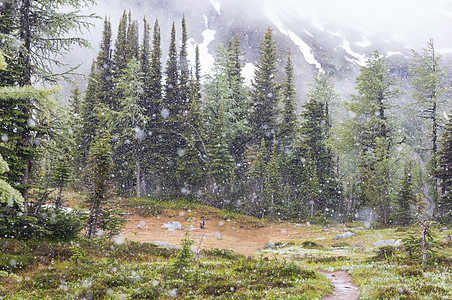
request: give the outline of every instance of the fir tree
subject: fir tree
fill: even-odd
[[[264,138],[267,144],[271,145],[274,133],[276,135],[276,122],[277,112],[276,105],[279,93],[278,89],[278,85],[276,81],[276,63],[278,58],[276,53],[275,42],[273,38],[272,30],[269,27],[260,46],[260,58],[259,63],[255,72],[255,80],[252,84],[251,99],[251,106],[252,111],[249,118],[253,141],[256,143]]]

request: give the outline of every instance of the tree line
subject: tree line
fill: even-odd
[[[355,92],[342,108],[341,115],[330,108],[338,103],[332,78],[323,72],[314,78],[299,113],[291,53],[287,53],[283,74],[279,74],[277,48],[270,27],[265,33],[259,49],[259,60],[251,86],[246,85],[243,79],[239,33],[231,38],[227,45],[219,45],[211,73],[202,76],[198,47],[194,62],[189,61],[187,49],[188,37],[185,18],[181,19],[181,39],[176,42],[176,23],[172,25],[166,65],[162,62],[161,32],[157,19],[151,27],[145,17],[141,23],[143,35],[139,36],[139,23],[125,10],[120,20],[116,38],[113,42],[110,19],[105,18],[99,53],[93,62],[84,94],[78,87],[72,90],[68,107],[52,102],[47,95],[53,91],[31,88],[33,76],[50,81],[56,77],[46,64],[53,54],[67,52],[69,43],[85,44],[84,39],[60,37],[70,29],[88,25],[87,19],[74,13],[58,13],[53,5],[41,0],[30,6],[23,0],[19,16],[12,1],[2,7],[2,35],[11,39],[2,41],[2,57],[6,63],[1,72],[2,98],[0,110],[2,119],[0,153],[9,166],[9,172],[2,175],[6,182],[21,192],[21,205],[15,208],[31,215],[47,200],[51,192],[56,192],[55,207],[63,206],[62,189],[68,187],[89,191],[91,214],[89,222],[92,233],[102,218],[102,204],[111,193],[122,195],[184,197],[217,207],[238,210],[257,217],[354,220],[356,212],[363,208],[371,208],[381,222],[407,224],[413,221],[418,193],[433,204],[433,217],[446,222],[451,221],[450,144],[450,121],[443,127],[442,113],[448,105],[448,88],[450,82],[431,41],[421,53],[415,52],[409,79],[414,116],[431,134],[422,140],[428,149],[417,149],[410,141],[411,136],[400,131],[394,100],[403,93],[391,73],[385,59],[377,51],[371,55],[356,78]],[[43,28],[31,15],[42,16],[36,8],[54,8],[55,28]],[[14,48],[14,33],[25,42]],[[1,205],[15,211],[3,195]],[[75,8],[83,4],[71,1]],[[418,165],[429,160],[428,166]],[[29,202],[31,190],[33,201]]]

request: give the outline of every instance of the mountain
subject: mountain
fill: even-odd
[[[195,45],[199,46],[203,72],[207,73],[212,66],[216,49],[219,43],[227,44],[228,40],[238,32],[242,42],[244,74],[248,83],[252,79],[255,66],[259,58],[259,45],[267,28],[271,26],[277,43],[281,71],[290,48],[295,70],[295,75],[300,102],[318,71],[330,73],[335,80],[338,94],[346,97],[353,92],[354,80],[360,66],[365,64],[366,57],[376,49],[387,58],[393,73],[401,79],[405,79],[412,54],[410,45],[398,38],[390,31],[374,31],[332,18],[322,18],[322,10],[315,12],[309,11],[309,7],[294,5],[297,1],[253,0],[197,0],[193,1],[179,0],[102,0],[92,9],[100,15],[104,14],[111,19],[114,37],[118,20],[123,10],[131,10],[134,19],[141,20],[145,15],[151,24],[157,16],[161,26],[162,38],[162,50],[166,53],[169,37],[170,27],[175,20],[177,29],[180,34],[180,19],[185,15],[189,37],[189,54],[193,59]],[[101,22],[99,21],[91,39],[94,48],[87,56],[95,57],[100,39]],[[452,62],[452,51],[442,50],[446,62]],[[85,64],[83,69],[88,70],[89,66]]]

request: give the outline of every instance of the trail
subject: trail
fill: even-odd
[[[352,278],[347,272],[343,271],[339,271],[329,272],[322,270],[316,270],[320,273],[324,275],[331,281],[334,288],[333,293],[329,296],[322,298],[322,300],[356,300],[359,295],[359,289],[351,282]]]

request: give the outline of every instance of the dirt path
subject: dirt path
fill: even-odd
[[[329,272],[322,270],[318,270],[318,272],[324,275],[331,281],[334,288],[332,295],[323,298],[322,300],[356,300],[359,295],[359,289],[351,282],[352,278],[347,272],[343,271],[339,271]]]

